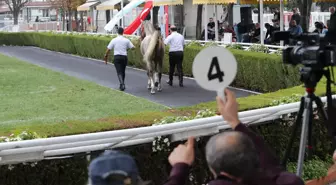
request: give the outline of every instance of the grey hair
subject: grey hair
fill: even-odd
[[[259,169],[259,158],[258,153],[251,139],[243,133],[234,131],[227,131],[225,132],[211,137],[206,146],[206,158],[208,165],[214,172],[218,176],[222,172],[226,173],[237,178],[241,178],[244,180],[249,180]]]
[[[229,23],[228,22],[224,22],[223,24],[224,28],[228,28],[229,27]]]

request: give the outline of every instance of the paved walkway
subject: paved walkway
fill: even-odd
[[[102,62],[96,60],[55,52],[45,50],[33,47],[23,47],[15,46],[11,47],[7,46],[0,46],[0,53],[9,56],[15,57],[27,62],[70,75],[78,78],[95,82],[100,85],[115,89],[119,89],[119,83],[114,66],[112,65],[106,65]],[[175,86],[171,87],[165,83],[169,76],[163,75],[162,79],[163,91],[159,92],[152,96],[147,88],[147,76],[145,71],[135,69],[131,68],[127,68],[126,73],[126,78],[125,80],[126,88],[125,92],[135,96],[142,97],[154,102],[170,107],[176,107],[193,105],[204,102],[213,101],[215,100],[216,93],[204,90],[192,79],[186,78],[184,80],[184,87],[180,88],[178,85],[178,77],[173,78]],[[254,94],[252,92],[236,89],[231,89],[236,93],[237,97],[242,97]]]

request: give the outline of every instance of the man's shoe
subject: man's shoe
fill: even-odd
[[[124,84],[120,84],[119,90],[120,89],[122,91],[126,90],[125,89],[125,85]]]
[[[172,86],[172,81],[168,80],[167,83],[168,84],[171,86]]]

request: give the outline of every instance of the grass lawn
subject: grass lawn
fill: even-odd
[[[56,72],[35,66],[18,60],[14,58],[7,57],[0,55],[0,72],[1,76],[0,81],[0,136],[8,135],[12,133],[17,133],[25,130],[37,132],[39,135],[50,136],[56,136],[94,132],[152,125],[155,119],[160,119],[167,116],[187,116],[194,115],[198,110],[207,109],[211,109],[216,110],[216,102],[201,103],[197,105],[168,110],[161,106],[140,98],[136,98],[118,91],[99,86],[94,83],[81,80]],[[304,89],[301,85],[296,87],[282,90],[276,92],[250,96],[248,97],[238,98],[241,111],[270,106],[273,100],[278,100],[284,97],[288,97],[294,94],[304,94]],[[320,96],[325,95],[325,80],[321,80],[316,89],[316,94]],[[333,85],[333,92],[336,92],[336,87]]]
[[[89,123],[101,118],[114,116],[118,115],[127,117],[127,115],[145,111],[156,111],[165,110],[165,107],[141,98],[137,98],[119,91],[97,85],[94,83],[74,78],[69,76],[20,61],[18,59],[0,55],[0,131],[0,135],[6,133],[11,133],[16,131],[27,130],[42,132],[45,134],[52,133],[55,128],[61,129],[64,131],[71,130],[71,124],[61,124],[64,123],[69,123],[73,121],[85,121]],[[86,132],[96,130],[96,125],[92,123],[77,127],[82,132]]]

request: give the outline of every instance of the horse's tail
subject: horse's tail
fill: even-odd
[[[159,37],[159,33],[158,31],[154,31],[153,35],[152,36],[148,47],[146,53],[145,51],[145,56],[144,56],[145,58],[148,62],[151,61],[152,58],[155,50],[155,48],[157,44]]]

